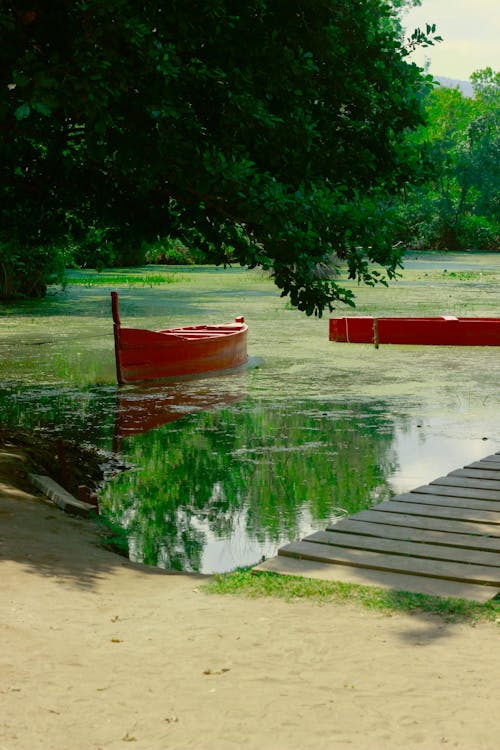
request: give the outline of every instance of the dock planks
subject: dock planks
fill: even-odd
[[[366,585],[485,602],[500,593],[500,452],[452,472],[408,493],[404,493],[340,521],[280,549],[277,556],[258,565],[254,570]]]

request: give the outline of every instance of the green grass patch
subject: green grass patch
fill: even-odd
[[[488,271],[451,271],[443,270],[443,277],[457,281],[490,281],[494,277],[498,276],[498,272]]]
[[[152,273],[148,274],[132,273],[90,273],[69,274],[65,280],[65,286],[83,286],[88,288],[97,287],[123,285],[130,286],[153,287],[158,285],[175,283],[181,280],[181,276],[177,272],[167,273]]]
[[[229,594],[254,598],[271,597],[283,599],[289,602],[300,600],[308,600],[322,604],[329,603],[339,604],[354,603],[373,610],[389,612],[423,613],[437,615],[448,621],[474,622],[483,621],[500,622],[500,599],[495,599],[484,604],[480,604],[460,599],[434,597],[434,596],[333,582],[267,573],[252,573],[249,568],[226,574],[216,574],[212,580],[203,586],[206,592],[212,594]]]
[[[470,270],[462,271],[434,270],[418,271],[413,269],[403,271],[402,276],[403,280],[413,282],[417,281],[434,282],[449,282],[450,286],[455,283],[460,282],[476,282],[489,283],[496,282],[500,277],[499,271],[493,270]]]

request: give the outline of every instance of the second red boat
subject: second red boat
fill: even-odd
[[[500,318],[460,318],[449,316],[422,318],[385,317],[377,318],[366,316],[331,318],[329,322],[329,341],[356,343],[432,345],[469,346],[500,346]]]

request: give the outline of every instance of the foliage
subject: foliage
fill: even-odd
[[[170,237],[166,237],[147,244],[144,248],[145,261],[151,264],[174,265],[192,265],[203,262],[203,256],[201,252],[193,248],[189,248],[180,241]]]
[[[298,309],[318,314],[338,300],[352,305],[352,292],[330,279],[317,279],[316,266],[334,251],[348,262],[351,277],[372,284],[394,274],[399,260],[392,243],[393,221],[386,197],[409,178],[411,168],[400,145],[405,131],[421,122],[422,71],[406,59],[415,43],[434,43],[432,26],[406,46],[398,16],[403,2],[384,0],[254,0],[244,4],[229,0],[174,0],[166,4],[118,0],[39,0],[2,4],[0,11],[0,130],[0,217],[2,236],[9,247],[13,237],[28,256],[31,247],[74,240],[76,260],[89,266],[128,261],[122,253],[154,238],[169,236],[202,250],[208,262],[234,262],[272,270],[276,284]]]
[[[47,284],[61,282],[64,276],[65,262],[64,253],[56,246],[41,244],[32,244],[28,250],[14,241],[6,242],[0,238],[0,298],[8,299],[21,296],[34,297],[43,297],[46,292]]]
[[[500,75],[488,68],[471,75],[475,96],[467,99],[458,89],[435,88],[426,100],[427,124],[408,137],[409,147],[416,148],[422,160],[430,166],[430,174],[420,184],[406,191],[400,205],[402,230],[400,239],[408,246],[419,249],[433,248],[448,250],[468,249],[495,250],[500,246]]]

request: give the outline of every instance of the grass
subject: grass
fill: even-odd
[[[445,269],[443,270],[421,271],[417,272],[412,270],[405,272],[401,278],[412,281],[430,283],[434,282],[451,284],[459,282],[499,283],[500,273],[494,270],[470,271],[449,271]]]
[[[386,612],[399,612],[437,615],[448,621],[473,623],[483,621],[500,623],[500,598],[481,604],[461,599],[443,598],[420,594],[311,579],[267,573],[252,573],[250,569],[242,569],[235,572],[222,575],[218,574],[202,588],[209,594],[228,594],[254,598],[267,597],[279,598],[290,602],[306,600],[324,604],[356,604],[369,609]]]
[[[150,287],[177,282],[181,280],[181,276],[178,272],[164,273],[143,273],[139,269],[136,271],[112,273],[92,271],[80,271],[71,273],[66,275],[65,282],[65,286],[83,286],[88,288],[104,286],[119,285]]]
[[[499,275],[495,272],[491,271],[449,271],[444,270],[442,273],[445,278],[454,279],[458,281],[488,281],[496,279]]]
[[[179,283],[191,283],[197,280],[206,285],[207,275],[219,275],[223,271],[222,267],[206,266],[178,266],[174,268],[167,266],[149,266],[98,271],[94,269],[67,269],[63,285],[67,287],[75,286],[88,288],[108,286],[148,287],[152,288],[166,284]],[[267,282],[271,283],[269,274],[261,270],[255,270],[251,273],[245,272],[239,267],[225,269],[225,276],[230,279],[231,287],[243,287],[254,286]]]

